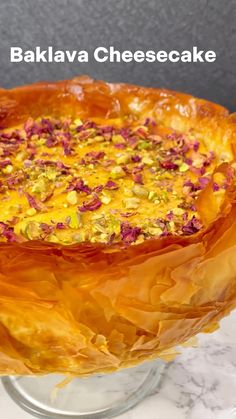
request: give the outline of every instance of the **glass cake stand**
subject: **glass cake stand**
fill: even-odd
[[[128,410],[137,404],[147,396],[154,388],[158,388],[165,366],[164,362],[160,360],[152,362],[148,362],[132,368],[122,370],[116,373],[92,375],[86,378],[76,378],[60,389],[56,390],[56,386],[66,378],[64,377],[52,374],[40,377],[4,377],[2,381],[5,388],[10,397],[21,407],[30,414],[39,418],[67,419],[71,418],[102,419],[114,417]]]

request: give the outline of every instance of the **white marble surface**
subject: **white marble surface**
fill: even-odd
[[[118,417],[123,419],[236,419],[236,409],[233,413],[233,409],[236,405],[236,311],[227,318],[222,321],[221,329],[210,335],[203,335],[199,336],[199,346],[196,348],[185,348],[180,356],[171,364],[168,367],[163,378],[160,389],[141,403],[136,408]],[[1,419],[27,419],[31,416],[23,411],[11,401],[0,384],[0,397]]]

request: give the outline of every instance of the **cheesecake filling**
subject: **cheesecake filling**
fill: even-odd
[[[103,119],[93,118],[89,120],[44,117],[34,120],[30,117],[23,125],[0,130],[0,242],[22,242],[30,240],[42,240],[66,245],[84,242],[113,244],[120,241],[127,245],[140,243],[149,238],[169,236],[188,236],[198,232],[203,226],[196,207],[196,200],[199,194],[209,183],[216,164],[215,152],[206,149],[203,141],[190,132],[185,134],[159,124],[150,118],[140,121],[125,119]],[[225,178],[221,173],[217,173],[212,184],[213,192],[219,195],[226,187]]]

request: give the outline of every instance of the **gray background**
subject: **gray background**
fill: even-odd
[[[41,0],[0,0],[0,86],[9,87],[40,80],[51,80],[69,78],[75,75],[86,73],[93,77],[107,80],[128,82],[150,86],[166,87],[187,92],[218,102],[236,111],[236,0]],[[212,49],[216,51],[217,61],[212,63],[96,63],[91,54],[89,63],[10,63],[10,46],[33,49],[37,44],[44,48],[50,45],[59,49],[85,49],[91,52],[98,46],[113,46],[121,50],[129,49],[178,50],[191,49],[194,44],[204,50]]]

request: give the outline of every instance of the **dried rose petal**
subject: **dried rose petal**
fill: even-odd
[[[166,218],[170,221],[172,221],[174,217],[173,211],[172,210],[168,212],[166,216]]]
[[[103,185],[99,185],[93,188],[93,192],[98,193],[102,191],[103,189]]]
[[[109,159],[105,160],[101,162],[102,167],[106,168],[110,166],[115,163],[115,160]]]
[[[126,212],[124,213],[120,213],[121,216],[127,218],[128,218],[137,214],[137,212]]]
[[[50,235],[54,229],[54,226],[50,225],[46,223],[42,223],[41,222],[40,227],[42,231],[45,235]]]
[[[144,126],[152,126],[152,127],[156,126],[156,123],[154,119],[148,117],[144,122]]]
[[[56,224],[56,228],[60,230],[63,229],[65,229],[67,227],[65,223],[59,222]]]
[[[36,200],[33,196],[28,193],[26,193],[26,197],[30,206],[31,207],[37,210],[38,211],[39,211],[43,208],[42,207]]]
[[[137,227],[133,227],[127,222],[122,222],[121,225],[121,237],[124,242],[128,244],[136,241],[136,240],[141,233],[141,228]]]
[[[10,160],[3,160],[5,161],[0,161],[0,169],[4,168],[9,165],[13,165],[12,164]]]
[[[77,179],[73,179],[71,183],[69,185],[67,189],[67,191],[70,191],[75,190],[77,192],[85,192],[87,194],[91,194],[92,190],[91,189],[88,185],[86,185],[82,179],[76,180]]]
[[[122,128],[118,131],[118,135],[119,133],[123,138],[127,140],[130,136],[131,134],[131,132],[129,128]]]
[[[140,166],[134,166],[132,172],[134,174],[141,172],[144,168],[146,166],[143,164],[138,165]]]
[[[58,143],[58,139],[54,136],[50,136],[52,137],[47,138],[46,143],[45,143],[48,148],[50,148],[55,147]]]
[[[178,169],[178,165],[172,162],[167,160],[168,161],[164,161],[160,162],[160,166],[165,169],[170,170],[174,170]]]
[[[102,126],[104,127],[99,127],[99,132],[102,134],[112,133],[113,131],[113,127],[111,126]]]
[[[23,173],[17,173],[15,174],[13,175],[15,176],[8,177],[8,179],[6,181],[9,188],[10,189],[14,189],[14,185],[15,186],[22,182],[25,178],[25,174]]]
[[[70,167],[65,165],[65,164],[59,161],[57,162],[56,163],[57,168],[61,170],[62,169],[70,169]]]
[[[187,158],[183,161],[190,166],[191,166],[193,162],[191,158]]]
[[[86,153],[86,157],[92,158],[90,159],[94,161],[102,159],[105,155],[105,152],[101,151],[93,151]]]
[[[114,233],[112,233],[109,238],[108,243],[108,244],[112,244],[114,242],[116,234]]]
[[[32,118],[30,118],[25,122],[24,127],[24,129],[26,133],[27,137],[29,137],[35,133],[36,132],[34,132],[37,128],[36,124]]]
[[[205,174],[206,170],[204,166],[200,168],[197,168],[193,166],[190,166],[190,171],[195,174],[199,176],[203,176]]]
[[[41,128],[39,128],[41,132],[39,133],[47,133],[52,134],[53,130],[54,130],[54,126],[51,120],[44,118],[42,118],[39,126]]]
[[[135,134],[139,136],[139,137],[143,139],[147,138],[148,134],[148,132],[144,129],[141,127],[139,127],[139,128],[135,130]]]
[[[81,142],[81,140],[84,141],[91,137],[91,131],[89,130],[85,131],[82,131],[78,133],[78,138]]]
[[[99,209],[101,207],[102,203],[98,197],[96,197],[91,200],[83,203],[83,205],[79,207],[78,208],[80,212],[93,211]]]
[[[193,234],[197,232],[202,228],[202,224],[201,221],[194,216],[193,215],[192,219],[187,222],[182,228],[182,230],[184,234],[189,235]]]
[[[113,180],[108,180],[106,184],[105,185],[105,189],[112,190],[117,190],[119,187],[116,182],[112,181]]]
[[[8,242],[15,242],[19,241],[19,240],[15,233],[14,234],[14,229],[15,228],[11,227],[3,222],[0,222],[0,235],[1,235],[6,238]]]
[[[220,189],[219,185],[215,182],[214,181],[212,185],[213,191],[217,192],[215,191],[218,191]]]
[[[132,175],[133,179],[135,183],[143,185],[144,184],[142,174],[140,173],[136,173]]]
[[[141,157],[139,155],[135,155],[133,156],[132,157],[132,161],[136,163],[141,161]]]
[[[126,148],[126,144],[122,143],[118,143],[114,144],[114,147],[118,149],[125,149]]]
[[[136,148],[139,142],[138,137],[134,136],[131,136],[127,138],[127,139],[129,146],[133,148],[134,149]]]
[[[193,149],[196,153],[198,151],[200,144],[198,141],[194,141],[193,145]]]
[[[183,185],[183,186],[187,186],[193,188],[194,186],[193,182],[189,181],[191,180],[186,180]]]
[[[95,122],[91,121],[86,121],[81,125],[79,125],[76,129],[77,132],[79,133],[79,132],[94,128],[96,128],[96,126]]]
[[[206,177],[200,177],[198,180],[198,181],[202,190],[203,189],[208,185],[210,179]]]
[[[64,150],[65,157],[66,156],[68,156],[72,154],[72,150],[70,142],[71,140],[71,134],[68,132],[64,132],[62,138],[61,143]]]

